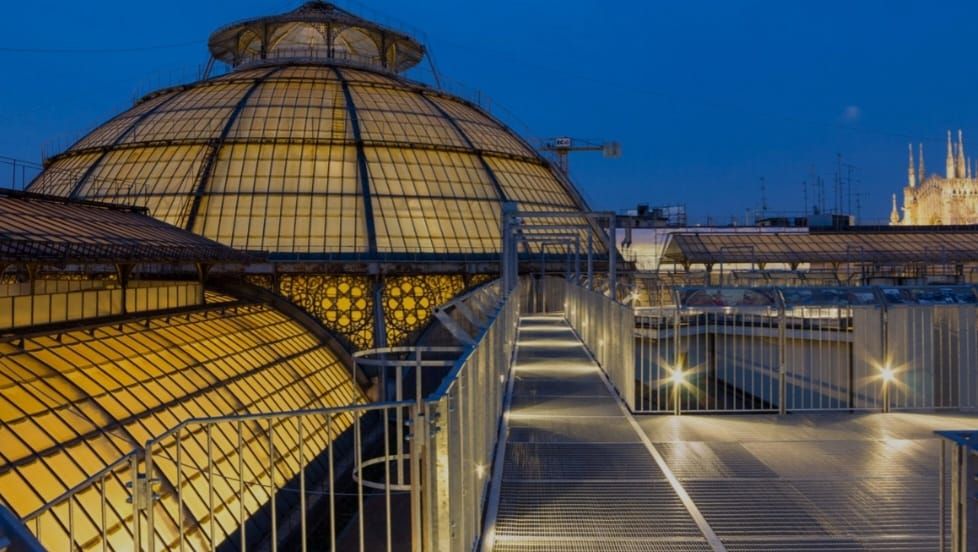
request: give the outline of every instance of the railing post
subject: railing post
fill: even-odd
[[[787,354],[786,349],[786,307],[782,303],[779,307],[779,347],[778,345],[779,356],[779,415],[787,415],[787,403],[786,358]]]
[[[889,398],[890,390],[890,384],[889,380],[884,378],[882,381],[882,412],[887,414],[890,410],[890,396]]]
[[[133,549],[137,551],[143,550],[142,539],[141,514],[140,494],[141,480],[142,476],[139,472],[139,459],[137,455],[133,455],[130,460],[130,480],[127,485],[130,492],[129,500],[132,506],[132,523]]]
[[[680,350],[681,340],[680,336],[681,328],[681,317],[680,306],[677,301],[676,309],[674,314],[673,329],[673,355],[672,370],[679,370],[683,369],[682,364],[682,356]],[[679,386],[674,384],[674,414],[677,415],[681,414],[680,403]]]
[[[939,507],[939,551],[944,552],[946,547],[946,517],[947,515],[945,502],[946,500],[945,494],[946,476],[946,441],[940,438],[939,471],[938,485],[939,487],[938,497]]]
[[[452,541],[451,510],[451,477],[450,454],[447,437],[447,433],[439,436],[448,420],[449,414],[447,406],[447,397],[444,397],[432,404],[428,421],[429,463],[432,469],[429,481],[432,502],[430,514],[432,523],[438,522],[431,534],[431,550],[450,550]]]
[[[609,217],[609,240],[608,244],[609,254],[609,294],[612,301],[617,301],[617,251],[616,216],[612,213]]]
[[[940,535],[939,542],[942,552],[947,544],[945,530],[950,525],[950,550],[954,552],[978,552],[978,431],[935,431],[941,441],[940,468],[938,482],[940,486],[939,496],[940,504]],[[945,474],[946,449],[949,444],[951,453],[950,468],[949,497],[945,493],[947,478]],[[951,519],[947,520],[945,502],[949,498]]]
[[[594,291],[594,275],[593,254],[594,250],[593,243],[594,236],[593,235],[593,229],[590,229],[587,234],[587,269],[588,291]]]
[[[411,512],[411,524],[412,552],[421,552],[424,548],[423,544],[427,539],[423,536],[430,531],[429,522],[422,514],[423,501],[422,494],[426,486],[422,469],[422,462],[426,460],[424,447],[425,437],[424,404],[417,403],[409,408],[411,423],[409,436],[410,448],[409,456],[410,460]]]

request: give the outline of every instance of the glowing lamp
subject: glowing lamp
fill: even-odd
[[[893,369],[889,367],[885,367],[881,369],[881,377],[883,381],[887,383],[892,382],[895,378],[895,373]]]
[[[683,383],[685,378],[683,371],[680,369],[676,369],[672,372],[671,379],[675,385],[679,385]]]

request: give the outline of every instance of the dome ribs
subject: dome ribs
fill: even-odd
[[[122,141],[134,131],[142,122],[179,96],[177,92],[137,117],[134,120],[127,128],[116,137],[110,145],[100,147],[101,153],[98,159],[90,165],[78,180],[67,196],[71,199],[79,199],[79,194],[83,186],[97,168],[101,166],[102,162],[113,149],[121,145]],[[96,130],[102,127],[98,127],[86,135],[86,137]],[[83,141],[86,138],[82,138],[79,142]],[[125,111],[120,116],[124,115]]]
[[[368,166],[356,108],[347,78],[337,69],[333,67],[333,71],[340,83],[343,91],[347,112],[350,119],[350,123],[354,138],[357,156],[358,176],[364,203],[364,213],[368,242],[368,250],[371,255],[376,255],[377,250],[376,228],[375,224]]]
[[[210,144],[211,152],[202,166],[184,228],[188,231],[193,232],[193,226],[197,217],[204,192],[213,175],[216,160],[220,152],[221,148],[243,109],[254,92],[258,90],[269,77],[278,72],[282,71],[284,67],[277,67],[254,80],[252,84],[239,100],[224,126],[219,137]]]
[[[478,158],[481,165],[487,174],[498,195],[500,202],[508,202],[509,200],[493,170],[485,160],[481,149],[476,148],[470,137],[466,134],[456,120],[452,117],[439,105],[430,98],[424,92],[419,92],[420,97],[448,121],[471,150]]]
[[[412,259],[456,261],[465,258],[490,259],[489,233],[497,232],[499,202],[518,201],[528,210],[538,204],[576,210],[586,208],[571,184],[506,125],[472,102],[372,68],[353,68],[343,64],[291,63],[240,70],[230,74],[163,90],[152,97],[176,92],[177,98],[161,97],[108,130],[100,140],[77,144],[56,159],[86,156],[70,165],[71,177],[59,179],[60,194],[96,199],[112,187],[106,165],[128,163],[115,179],[121,182],[137,181],[139,186],[118,199],[154,208],[153,215],[236,247],[270,251],[279,260],[390,262]],[[98,162],[81,186],[77,179]],[[130,130],[134,121],[148,111],[147,118]],[[177,147],[187,147],[186,152],[166,153]]]

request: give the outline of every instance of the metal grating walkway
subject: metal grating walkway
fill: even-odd
[[[679,482],[663,471],[664,462],[657,461],[645,436],[634,426],[606,385],[599,370],[575,334],[560,316],[538,316],[522,318],[510,402],[508,430],[501,476],[497,483],[498,502],[490,505],[488,541],[493,550],[509,552],[578,551],[695,551],[714,550],[696,519],[698,514],[673,486]]]
[[[933,435],[934,429],[969,429],[978,424],[975,413],[801,413],[789,415],[629,416],[609,389],[599,368],[561,317],[523,317],[509,403],[506,438],[493,475],[486,544],[496,551],[691,551],[712,550],[775,552],[829,550],[839,552],[937,550],[939,526],[937,488],[938,444]]]

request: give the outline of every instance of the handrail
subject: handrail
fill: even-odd
[[[199,425],[232,422],[240,422],[278,419],[291,417],[312,416],[320,416],[351,412],[371,412],[412,405],[410,401],[390,401],[347,405],[336,407],[271,412],[267,413],[255,413],[187,419],[157,436],[146,441],[145,446],[138,450],[142,452],[161,443],[165,439],[193,425]]]
[[[978,451],[978,430],[940,430],[933,432],[937,435],[954,443],[959,446],[969,449],[973,451]]]
[[[453,368],[445,377],[437,389],[429,395],[427,401],[436,401],[445,395],[457,379],[460,372],[489,332],[492,326],[483,329],[477,337],[475,346],[467,347],[460,358],[456,362]],[[512,299],[518,290],[514,290],[508,296],[503,299],[504,304]],[[498,306],[493,317],[493,321],[502,312],[502,308]]]
[[[0,504],[0,550],[5,550],[9,548],[12,552],[45,552],[45,550],[38,540],[17,517],[2,504]]]
[[[412,504],[412,534],[429,549],[469,550],[478,539],[487,479],[502,411],[502,399],[517,322],[519,289],[504,298],[492,297],[485,314],[488,321],[471,347],[422,347],[426,352],[452,353],[453,359],[391,359],[386,362],[451,368],[435,392],[426,397],[321,408],[189,418],[173,425],[19,520],[10,512],[13,527],[0,518],[0,537],[13,532],[12,546],[26,542],[30,552],[45,546],[87,546],[120,530],[122,539],[132,538],[132,548],[151,550],[180,543],[250,542],[255,505],[245,506],[244,497],[253,492],[266,495],[264,505],[273,519],[271,533],[257,536],[276,540],[276,526],[302,529],[297,534],[306,539],[306,501],[332,500],[344,492],[331,484],[326,492],[305,486],[307,466],[332,480],[344,472],[353,474],[361,540],[363,536],[364,499],[384,498],[389,516],[391,492],[410,492]],[[209,508],[215,507],[215,480],[235,494],[219,500],[238,500],[234,520],[240,524],[237,534],[216,529],[213,521],[197,521],[193,535],[170,527],[162,534],[155,519],[178,504],[176,528],[184,527],[184,509],[191,478]],[[359,353],[358,363],[383,362],[370,355],[416,353],[420,348],[392,347]],[[86,495],[100,497],[102,513],[84,513]],[[464,526],[458,533],[445,533],[445,524]],[[242,463],[247,452],[249,461],[261,463],[245,471]],[[333,546],[342,527],[331,526]],[[383,443],[383,452],[372,459],[370,453]],[[180,460],[189,454],[202,455],[190,462]],[[309,417],[323,417],[322,423],[305,422]],[[105,500],[128,499],[130,506]],[[321,443],[326,439],[323,451],[307,443]],[[237,468],[228,457],[237,457]],[[390,546],[390,522],[386,535]],[[363,489],[378,491],[369,496]]]
[[[131,451],[74,486],[27,515],[21,520],[25,523],[32,521],[57,506],[72,498],[81,491],[101,480],[119,468],[130,464],[134,458],[140,457],[143,450],[140,446]]]

